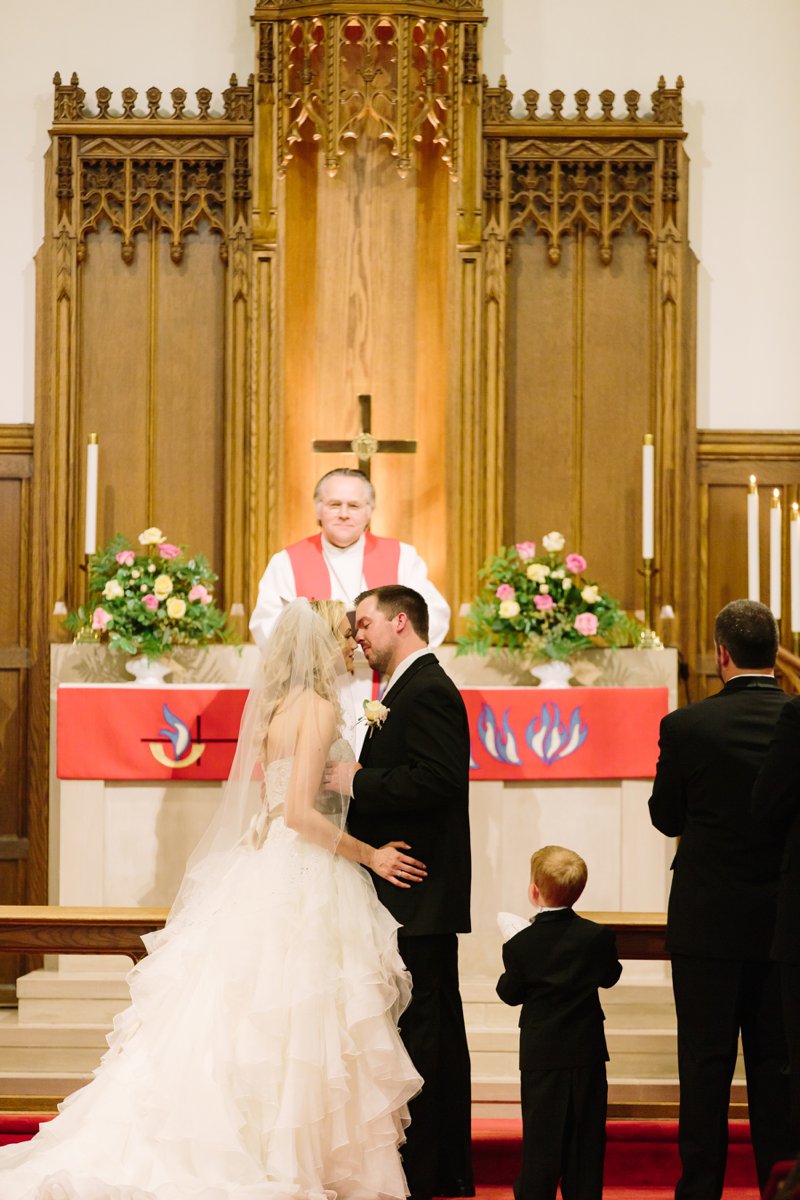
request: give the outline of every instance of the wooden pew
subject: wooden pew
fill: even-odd
[[[145,953],[141,940],[142,935],[163,927],[168,910],[164,908],[122,908],[35,906],[0,906],[0,953],[49,954],[122,954],[137,962]],[[618,955],[623,959],[662,959],[667,957],[664,947],[665,913],[583,912],[584,916],[612,928],[616,934]]]

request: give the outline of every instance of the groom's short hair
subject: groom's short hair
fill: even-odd
[[[405,613],[415,633],[427,643],[429,636],[429,615],[427,605],[422,595],[415,590],[400,584],[392,584],[370,589],[357,596],[356,606],[369,596],[375,597],[378,609],[388,618],[392,619],[401,613]]]

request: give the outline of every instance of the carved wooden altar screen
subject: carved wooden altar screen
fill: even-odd
[[[456,611],[475,591],[479,562],[502,542],[561,528],[603,582],[633,608],[642,602],[637,588],[640,436],[655,433],[658,457],[659,593],[684,619],[690,608],[683,564],[691,553],[693,417],[693,275],[686,235],[686,173],[679,88],[658,87],[648,116],[629,92],[621,116],[604,92],[596,114],[586,93],[577,93],[574,116],[560,92],[540,116],[535,93],[525,95],[526,114],[516,116],[506,87],[488,88],[481,76],[482,0],[259,0],[254,13],[255,71],[245,84],[232,79],[218,112],[210,92],[99,91],[88,101],[79,80],[56,81],[52,142],[47,161],[47,231],[38,264],[38,369],[34,487],[33,721],[39,731],[31,787],[31,899],[45,899],[47,644],[64,636],[52,607],[82,599],[83,456],[87,433],[98,432],[101,447],[98,539],[157,523],[171,538],[207,552],[220,575],[222,601],[250,609],[268,554],[314,527],[311,494],[315,476],[353,456],[313,457],[311,440],[356,435],[359,392],[372,394],[375,437],[417,439],[417,455],[372,460],[379,503],[373,526],[415,542]]]
[[[682,147],[681,89],[657,85],[650,115],[641,114],[639,93],[627,92],[620,104],[608,90],[600,94],[595,116],[589,94],[579,90],[572,105],[559,90],[549,95],[550,112],[541,112],[538,92],[525,92],[523,115],[513,116],[512,97],[503,82],[486,91],[484,104],[486,391],[496,407],[505,406],[502,498],[506,541],[537,538],[551,527],[561,530],[589,561],[590,569],[630,610],[643,606],[635,568],[641,563],[641,448],[644,433],[655,435],[657,470],[656,613],[662,601],[675,607],[679,637],[690,631],[688,573],[692,558],[694,442],[694,260],[687,242],[687,160]]]

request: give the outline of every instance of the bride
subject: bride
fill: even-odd
[[[342,603],[295,601],[283,611],[267,648],[260,685],[252,690],[244,712],[236,756],[218,814],[191,859],[165,929],[146,938],[148,956],[129,973],[131,1005],[116,1019],[106,1053],[91,1082],[64,1101],[59,1114],[31,1142],[0,1150],[1,1200],[401,1200],[407,1191],[398,1151],[408,1119],[407,1102],[422,1086],[396,1031],[399,1014],[409,1001],[410,980],[397,951],[396,922],[378,901],[365,865],[388,880],[401,868],[417,881],[424,876],[424,866],[404,853],[402,842],[374,849],[344,832],[347,798],[320,789],[325,761],[352,755],[342,737],[336,675],[350,664],[355,646]]]

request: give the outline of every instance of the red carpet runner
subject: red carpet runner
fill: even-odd
[[[658,1200],[671,1196],[679,1173],[676,1121],[634,1120],[611,1120],[608,1124],[604,1195],[609,1200]],[[518,1169],[520,1154],[521,1122],[509,1120],[478,1120],[473,1123],[473,1151],[479,1200],[510,1200],[512,1183]],[[747,1121],[731,1121],[725,1196],[732,1200],[759,1200]],[[0,1114],[0,1145],[32,1138],[44,1117],[26,1114]]]

